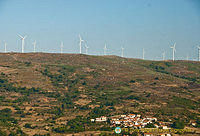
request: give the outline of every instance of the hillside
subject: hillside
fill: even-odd
[[[101,130],[103,124],[91,124],[90,119],[104,115],[107,116],[130,113],[139,113],[144,116],[153,116],[163,121],[182,119],[187,125],[192,120],[196,120],[200,113],[200,62],[188,61],[150,61],[135,59],[123,58],[115,56],[92,56],[76,54],[62,54],[40,53],[0,53],[0,60],[0,129],[5,132],[21,133],[21,135],[45,134],[57,135],[58,131],[62,131],[66,133],[85,131],[92,131]]]

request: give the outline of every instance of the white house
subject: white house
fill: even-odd
[[[115,124],[121,124],[121,123],[118,119],[117,121],[116,119]]]
[[[94,122],[95,120],[96,119],[91,119],[91,122]]]
[[[168,127],[163,125],[162,128],[163,129],[170,129]]]
[[[142,116],[139,114],[136,116],[140,118]]]
[[[99,118],[96,118],[96,122],[100,122],[107,121],[107,117],[103,116]]]
[[[122,118],[125,118],[127,116],[125,115],[121,115]]]
[[[133,118],[137,115],[134,114],[129,114],[129,117]]]

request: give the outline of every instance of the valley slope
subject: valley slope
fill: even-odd
[[[86,131],[92,131],[101,130],[102,125],[98,124],[91,124],[90,119],[101,116],[108,116],[133,113],[139,113],[144,116],[153,116],[163,121],[182,119],[187,125],[192,120],[196,120],[200,112],[200,62],[190,61],[152,61],[127,58],[123,58],[116,56],[94,56],[79,54],[64,54],[42,53],[0,53],[0,114],[1,118],[0,123],[0,130],[7,132],[26,134],[30,135],[37,134],[48,134],[56,135],[57,131],[63,130],[67,133]]]

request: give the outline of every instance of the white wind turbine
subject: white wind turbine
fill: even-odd
[[[22,53],[24,53],[24,44],[25,38],[28,36],[24,36],[24,37],[18,34],[19,38],[20,37],[22,41]]]
[[[103,49],[104,49],[104,55],[108,54],[107,53],[107,48],[106,43]]]
[[[198,61],[200,61],[200,46],[197,46],[198,52]]]
[[[34,54],[36,51],[36,41],[35,41],[32,43],[34,48],[33,47]]]
[[[143,47],[143,61],[145,57],[145,51]]]
[[[85,46],[86,54],[88,54],[88,51],[89,47],[85,41],[84,44],[85,42]]]
[[[81,37],[79,33],[79,42],[80,52],[81,55],[82,51],[82,42],[84,42],[84,41]]]
[[[173,57],[172,59],[174,62],[175,58],[175,54],[176,50],[175,47],[176,43],[173,43],[175,44],[171,47],[172,49]]]
[[[166,55],[165,50],[162,54],[162,56],[163,62],[165,59],[165,53]]]
[[[7,43],[5,41],[4,46],[4,51],[6,54],[7,50]]]
[[[124,57],[124,49],[125,48],[121,47],[121,57]]]
[[[61,55],[63,52],[64,43],[62,42],[61,41],[60,50]]]

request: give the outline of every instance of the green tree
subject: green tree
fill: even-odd
[[[198,117],[196,123],[197,123],[197,127],[200,128],[200,117]]]
[[[0,130],[0,136],[7,136],[6,133]]]
[[[172,127],[178,129],[184,129],[185,125],[186,124],[182,121],[180,120],[176,120],[178,121],[173,122]]]
[[[155,125],[153,123],[149,123],[144,127],[147,128],[155,128]]]

